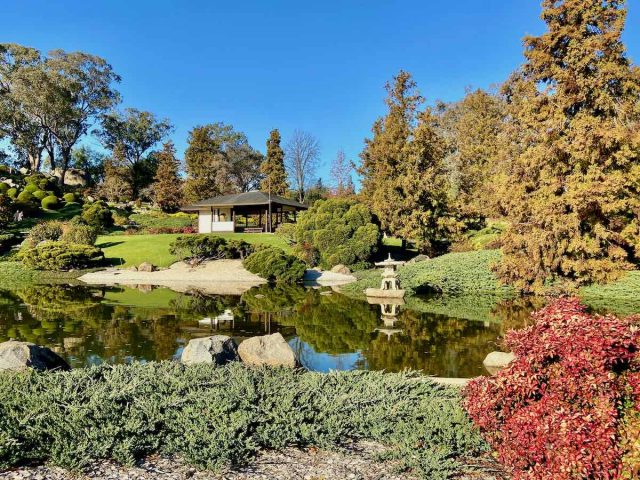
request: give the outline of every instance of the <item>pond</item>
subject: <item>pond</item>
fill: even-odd
[[[0,290],[0,341],[15,339],[47,346],[60,354],[74,367],[103,363],[123,363],[135,361],[154,361],[178,358],[189,339],[215,334],[231,335],[238,341],[251,336],[280,332],[298,354],[304,367],[316,371],[363,369],[394,371],[417,368],[427,374],[449,377],[469,377],[486,374],[481,363],[487,353],[494,350],[506,330],[525,325],[530,311],[541,305],[531,300],[503,301],[490,297],[467,297],[443,298],[412,297],[406,305],[384,307],[397,315],[383,315],[381,306],[350,298],[329,289],[265,286],[252,289],[239,296],[213,296],[196,292],[180,293],[168,289],[143,286],[137,288],[58,285],[36,285],[14,290]],[[214,317],[226,310],[233,311],[233,321],[203,325],[200,320]]]

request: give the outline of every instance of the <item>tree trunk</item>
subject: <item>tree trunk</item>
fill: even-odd
[[[58,180],[58,184],[62,187],[64,184],[65,177],[67,172],[70,160],[71,154],[71,149],[65,149],[60,152],[62,157],[60,167],[60,175]],[[53,165],[52,168],[53,170]]]

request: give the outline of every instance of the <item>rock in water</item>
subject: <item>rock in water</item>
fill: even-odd
[[[221,365],[238,360],[238,352],[236,344],[232,338],[222,335],[217,335],[208,337],[192,339],[184,349],[181,356],[181,361],[186,365],[190,365],[202,363],[211,363]]]
[[[349,275],[352,273],[350,269],[346,266],[343,264],[339,264],[331,268],[331,272],[340,274]]]
[[[240,357],[243,362],[250,365],[285,366],[295,368],[298,364],[296,356],[293,350],[288,344],[280,333],[275,334],[250,338],[243,341],[238,348],[238,352]]]
[[[156,271],[156,267],[152,264],[147,262],[141,263],[138,267],[137,271],[142,272],[152,272]]]
[[[48,348],[39,346],[29,342],[11,341],[0,343],[0,371],[5,370],[23,370],[30,368],[40,371],[51,370],[70,370],[69,366],[64,359]]]
[[[483,364],[489,373],[494,374],[506,366],[515,359],[515,355],[512,353],[508,353],[495,351],[488,354],[484,360]]]

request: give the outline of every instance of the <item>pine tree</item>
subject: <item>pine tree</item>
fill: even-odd
[[[181,180],[178,175],[179,163],[175,156],[175,149],[173,143],[170,141],[164,144],[162,151],[157,154],[158,162],[158,166],[155,177],[154,186],[155,202],[164,212],[171,213],[178,211],[181,205],[183,200]]]
[[[282,196],[286,194],[288,190],[287,175],[284,164],[284,152],[280,145],[281,141],[281,137],[277,128],[270,132],[270,136],[267,142],[267,152],[266,157],[261,166],[261,172],[264,176],[260,186],[261,190],[266,192],[270,190],[273,194]]]
[[[117,144],[114,149],[111,158],[106,159],[104,165],[104,179],[99,188],[99,194],[110,201],[117,202],[130,201],[133,197],[133,180],[131,176],[131,172],[128,167],[125,150],[122,144]]]
[[[509,168],[509,177],[504,200],[513,221],[504,241],[504,258],[498,270],[504,280],[514,283],[523,290],[540,291],[548,280],[560,280],[574,285],[594,281],[600,282],[614,279],[637,259],[640,242],[639,218],[640,212],[640,127],[640,70],[630,65],[621,38],[626,16],[625,2],[620,0],[544,0],[542,17],[549,29],[544,35],[525,39],[525,63],[521,72],[513,77],[506,90],[510,93],[511,127],[518,135],[518,154]]]
[[[392,235],[400,235],[404,240],[413,240],[422,251],[433,252],[440,240],[447,236],[446,226],[448,213],[446,172],[443,163],[445,152],[444,142],[435,132],[434,118],[430,110],[422,112],[418,109],[424,101],[417,91],[415,83],[409,73],[402,71],[394,78],[393,84],[386,85],[388,113],[373,124],[373,138],[365,140],[365,148],[361,155],[362,162],[358,171],[363,177],[361,195],[379,219],[383,230]]]

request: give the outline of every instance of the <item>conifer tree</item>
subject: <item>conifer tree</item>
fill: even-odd
[[[104,170],[104,179],[99,188],[99,194],[110,201],[117,202],[130,201],[133,197],[133,180],[131,176],[131,172],[128,167],[125,150],[123,144],[117,144],[114,148],[111,158],[105,159]]]
[[[175,149],[173,144],[170,140],[163,145],[163,150],[157,154],[158,161],[158,165],[155,177],[154,188],[155,202],[164,212],[171,213],[178,211],[183,201],[181,180],[178,175],[179,163],[175,156]]]
[[[416,89],[416,84],[409,73],[401,71],[386,88],[388,113],[373,124],[373,138],[365,140],[365,148],[361,155],[362,162],[358,171],[362,176],[362,197],[380,220],[383,231],[415,242],[422,251],[433,252],[440,240],[447,236],[448,209],[446,172],[444,166],[445,147],[442,139],[436,134],[433,115],[430,110],[422,112],[418,109],[424,101]]]
[[[286,194],[288,189],[287,176],[284,163],[284,152],[280,145],[281,141],[281,137],[278,129],[274,129],[270,132],[270,136],[267,142],[267,152],[266,157],[261,166],[261,172],[264,176],[261,182],[260,187],[262,191],[266,192],[270,190],[273,194],[282,196]]]
[[[519,151],[509,168],[504,200],[513,221],[504,241],[504,257],[498,270],[504,280],[514,283],[523,290],[540,291],[547,281],[558,280],[572,284],[607,281],[615,278],[637,258],[640,236],[638,220],[640,213],[640,102],[640,70],[630,65],[621,38],[626,16],[625,2],[621,0],[544,0],[542,17],[549,29],[542,36],[525,38],[525,64],[506,88],[510,94],[512,126],[519,136]]]

